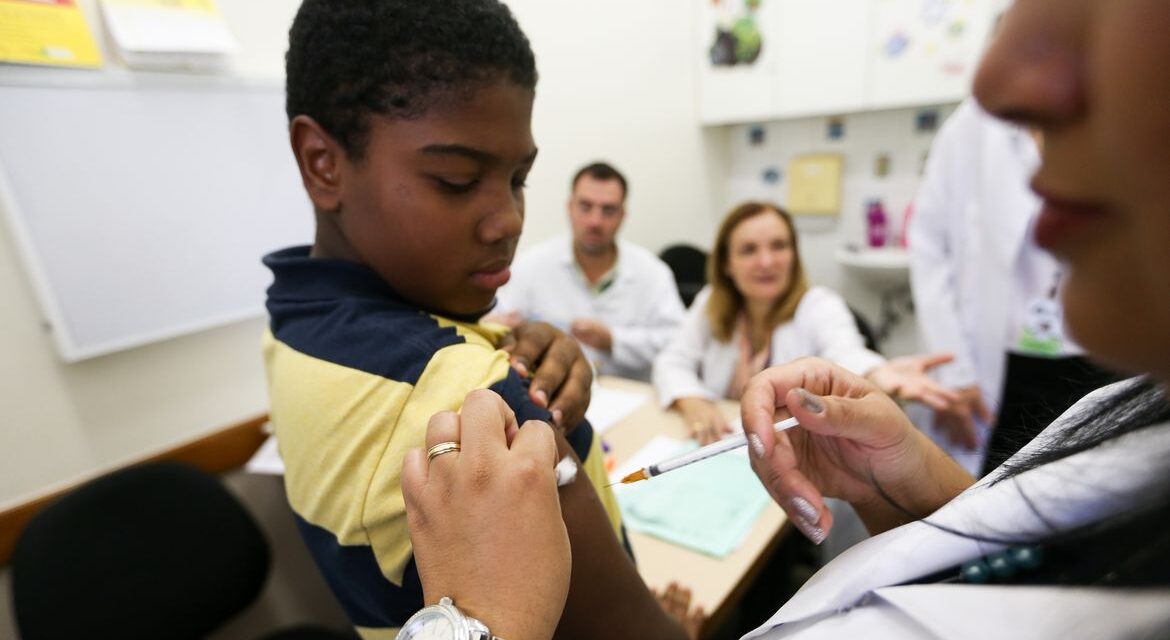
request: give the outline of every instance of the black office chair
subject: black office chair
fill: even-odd
[[[707,253],[691,245],[680,244],[667,247],[658,256],[666,263],[673,273],[680,297],[686,307],[690,306],[698,292],[706,285],[706,269]]]
[[[83,638],[155,639],[195,639],[205,637],[258,599],[269,570],[270,548],[252,517],[215,477],[181,464],[155,463],[126,469],[90,482],[41,511],[28,525],[17,542],[11,564],[13,602],[17,626],[23,640],[59,640]],[[266,635],[265,639],[348,639],[354,636],[306,626]]]
[[[863,337],[866,348],[876,353],[881,353],[877,333],[867,319],[851,306],[848,307],[853,317],[859,331]]]

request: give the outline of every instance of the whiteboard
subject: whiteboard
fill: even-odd
[[[281,87],[165,86],[0,86],[0,202],[62,358],[71,362],[262,315],[265,289],[272,278],[259,259],[278,247],[312,242],[313,214],[289,148]]]

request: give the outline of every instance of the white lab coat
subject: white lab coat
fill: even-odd
[[[656,256],[640,246],[619,240],[615,280],[600,294],[592,292],[575,262],[570,237],[562,236],[544,242],[518,256],[512,266],[512,280],[498,291],[497,312],[517,311],[527,319],[547,322],[568,333],[572,321],[579,319],[595,319],[606,325],[612,334],[612,350],[608,355],[585,347],[586,354],[601,374],[647,380],[653,360],[677,329],[685,313],[673,276],[668,266]]]
[[[1040,208],[1039,198],[1029,189],[1029,182],[1040,161],[1036,146],[1025,130],[996,120],[968,98],[945,123],[935,139],[909,227],[908,240],[911,256],[911,281],[917,319],[927,353],[946,352],[955,354],[955,362],[937,369],[938,380],[946,387],[959,388],[978,384],[993,416],[998,411],[1008,348],[1014,338],[1011,333],[1013,314],[1028,303],[1020,267],[1025,252],[1039,252],[1029,238],[1030,227]]]
[[[789,637],[807,640],[818,638],[1087,638],[1128,637],[1133,631],[1170,623],[1170,590],[1142,594],[1100,589],[946,584],[898,585],[1001,550],[1003,545],[981,542],[941,531],[922,522],[914,522],[862,541],[823,568],[763,626],[744,637],[770,640]],[[969,534],[1012,540],[1039,539],[1130,511],[1153,491],[1162,491],[1170,460],[1170,422],[1125,435],[1106,444],[1030,470],[994,485],[988,483],[998,470],[931,515],[928,520]],[[1059,442],[1071,416],[1132,382],[1123,382],[1092,393],[1059,418],[1018,455],[1023,455],[1045,442]]]
[[[699,397],[715,400],[723,397],[731,381],[740,356],[739,348],[740,332],[738,328],[729,341],[721,342],[714,337],[705,311],[711,288],[705,287],[696,297],[674,339],[664,348],[655,361],[652,379],[662,406],[667,408],[680,397]],[[777,327],[772,333],[770,366],[812,356],[823,358],[861,375],[884,363],[884,358],[865,348],[864,341],[844,300],[836,293],[826,287],[812,287],[801,299],[793,319]]]

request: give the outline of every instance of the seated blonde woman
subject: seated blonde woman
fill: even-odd
[[[868,378],[889,395],[905,400],[920,401],[940,411],[948,411],[957,397],[928,378],[924,371],[950,360],[950,356],[911,357],[888,360],[867,348],[848,307],[837,293],[825,287],[809,287],[801,261],[794,227],[788,213],[773,205],[748,201],[732,210],[721,224],[708,267],[708,286],[697,296],[680,330],[655,360],[652,378],[663,406],[680,411],[700,443],[710,442],[731,429],[713,402],[721,398],[738,400],[748,380],[765,368],[807,356],[821,357]]]

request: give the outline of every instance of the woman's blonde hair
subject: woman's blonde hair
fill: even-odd
[[[793,255],[789,287],[777,300],[768,317],[769,331],[792,318],[801,299],[808,289],[807,280],[800,257],[796,231],[790,215],[777,205],[759,202],[747,202],[736,207],[725,217],[719,229],[711,258],[708,262],[708,281],[712,290],[705,309],[714,335],[721,342],[729,341],[735,329],[735,324],[745,305],[744,298],[727,272],[730,252],[730,238],[733,232],[743,221],[765,213],[773,213],[780,217],[789,230]]]

